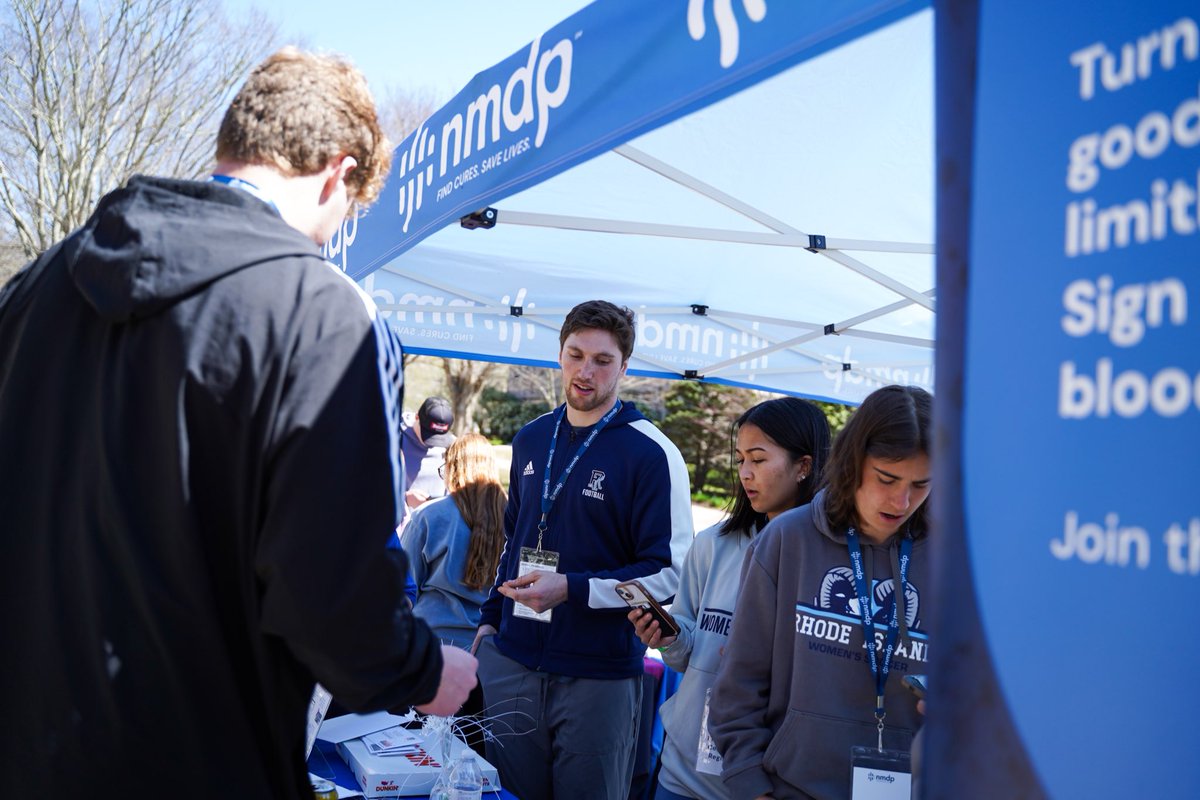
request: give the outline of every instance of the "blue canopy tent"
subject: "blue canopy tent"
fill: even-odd
[[[938,536],[925,797],[1191,797],[1196,792],[1184,769],[1197,745],[1189,686],[1200,647],[1164,610],[1192,608],[1200,565],[1200,516],[1195,503],[1200,397],[1198,327],[1187,320],[1187,287],[1196,287],[1200,45],[1194,2],[1167,0],[1152,4],[958,0],[936,4],[937,164],[933,146],[932,16],[921,2],[597,1],[477,78],[397,149],[394,171],[376,211],[346,226],[327,254],[371,293],[412,352],[552,365],[562,316],[577,301],[600,296],[632,306],[640,317],[632,372],[739,384],[855,403],[882,382],[934,384],[934,178],[937,174],[937,382],[934,513]],[[1125,332],[1115,336],[1111,311],[1119,305]],[[1138,322],[1136,347],[1123,339]]]
[[[557,359],[557,330],[566,311],[578,301],[603,296],[637,311],[639,336],[631,373],[742,385],[853,403],[881,384],[899,382],[933,386],[932,17],[921,2],[785,3],[644,3],[633,0],[601,0],[579,11],[473,81],[398,147],[391,177],[375,210],[344,228],[327,253],[374,297],[411,352],[552,366]]]

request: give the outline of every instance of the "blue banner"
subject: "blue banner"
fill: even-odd
[[[391,174],[377,204],[367,216],[349,224],[328,254],[358,281],[443,226],[650,130],[742,89],[777,72],[929,5],[921,0],[849,0],[817,2],[706,2],[699,0],[648,3],[643,0],[598,0],[532,41],[529,47],[479,75],[447,105],[434,114],[396,149]],[[469,24],[487,24],[484,17]]]
[[[1047,794],[1056,797],[1195,797],[1189,768],[1197,748],[1195,674],[1200,649],[1188,621],[1200,593],[1200,329],[1192,318],[1200,292],[1200,20],[1194,0],[1161,0],[1154,4],[1010,1],[981,3],[963,407],[963,465],[966,526],[980,616],[999,684],[1023,746]]]

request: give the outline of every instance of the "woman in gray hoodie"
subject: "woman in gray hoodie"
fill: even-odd
[[[925,504],[930,492],[931,395],[917,387],[889,386],[870,394],[833,443],[823,488],[810,504],[779,515],[754,539],[743,566],[736,619],[714,688],[708,725],[724,760],[722,777],[733,798],[849,798],[852,746],[907,751],[920,721],[915,698],[900,685],[903,675],[925,672],[929,639],[923,626],[929,565]]]
[[[755,534],[775,516],[810,501],[820,481],[830,445],[829,425],[823,413],[811,402],[789,397],[759,403],[743,413],[733,425],[733,454],[738,480],[729,517],[697,535],[686,557],[671,614],[682,631],[677,637],[661,637],[658,624],[645,612],[635,610],[629,614],[643,643],[660,649],[664,663],[684,674],[678,690],[661,708],[664,742],[655,800],[723,798],[729,796],[720,779],[721,760],[705,725],[711,688],[728,639],[744,555]]]

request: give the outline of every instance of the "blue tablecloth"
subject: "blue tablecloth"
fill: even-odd
[[[313,774],[333,781],[340,786],[350,788],[358,787],[358,783],[352,772],[338,753],[334,744],[318,739],[316,741],[308,762],[309,771]],[[518,800],[515,796],[502,788],[498,793],[484,792],[484,798],[498,798],[502,800]],[[427,798],[428,794],[409,795],[413,797]]]
[[[666,666],[658,659],[648,656],[645,660],[645,682],[643,686],[642,722],[636,747],[635,766],[629,800],[647,800],[654,795],[653,777],[663,739],[663,734],[659,710],[663,702],[675,693],[682,678],[681,674]],[[358,786],[354,775],[338,753],[334,744],[318,739],[308,762],[309,772],[332,781],[344,787],[353,788]],[[512,793],[502,789],[497,793],[485,793],[485,798],[499,798],[503,800],[518,800]],[[428,797],[423,794],[410,797]]]

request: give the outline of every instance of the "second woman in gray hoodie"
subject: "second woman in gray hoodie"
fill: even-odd
[[[744,565],[732,633],[714,688],[708,724],[724,760],[723,781],[734,800],[850,797],[852,746],[869,746],[906,751],[920,722],[914,699],[899,683],[902,675],[925,672],[929,641],[923,625],[930,554],[923,506],[930,492],[929,443],[931,396],[919,388],[892,386],[873,392],[853,415],[837,439],[827,465],[825,487],[810,504],[780,515],[753,541]],[[881,660],[893,610],[898,623],[888,682],[884,686],[882,731],[878,731],[876,670],[872,670],[860,608],[867,603]],[[867,597],[861,597],[853,565],[860,561]]]

